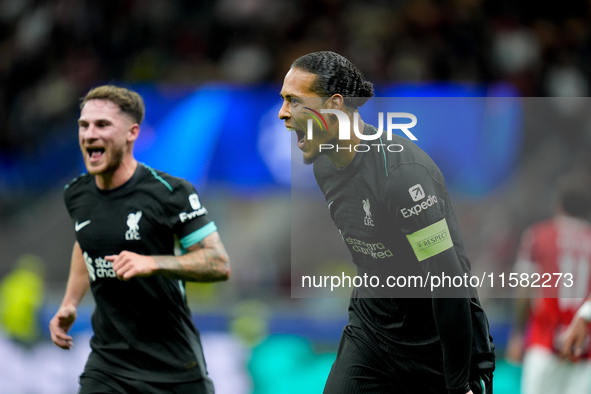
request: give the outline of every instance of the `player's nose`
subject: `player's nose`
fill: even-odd
[[[290,103],[288,100],[284,100],[278,114],[279,119],[283,120],[287,120],[291,118]]]
[[[84,128],[80,130],[80,135],[82,139],[86,141],[93,140],[97,138],[97,134],[95,126],[91,124]]]

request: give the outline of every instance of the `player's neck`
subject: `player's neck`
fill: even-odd
[[[336,140],[336,145],[338,148],[334,149],[331,153],[327,154],[328,157],[338,169],[345,169],[353,160],[357,152],[356,147],[360,144],[361,140],[353,131],[353,125],[351,125],[350,136],[350,140]],[[364,121],[359,117],[358,126],[359,133],[363,133],[365,126]]]
[[[95,176],[95,181],[98,188],[103,190],[107,190],[116,188],[122,185],[128,181],[132,177],[135,172],[137,168],[138,162],[133,157],[129,157],[131,158],[124,159],[118,167],[112,172],[105,173],[99,174]]]

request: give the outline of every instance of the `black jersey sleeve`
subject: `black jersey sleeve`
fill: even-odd
[[[453,233],[457,227],[454,216],[450,214],[449,199],[443,178],[438,169],[416,163],[400,165],[390,173],[384,187],[384,198],[387,202],[390,218],[406,237],[417,260],[407,262],[411,264],[419,264],[427,278],[462,277],[464,271],[455,248]],[[469,292],[464,288],[460,288],[440,286],[432,289],[432,313],[439,335],[443,353],[444,371],[448,392],[454,394],[465,394],[470,390],[469,381],[472,335],[472,328]]]
[[[395,170],[390,173],[383,189],[383,198],[386,202],[390,218],[406,238],[419,265],[425,274],[439,276],[463,276],[468,266],[462,264],[458,255],[462,249],[458,226],[453,212],[443,178],[438,169],[433,169],[417,163],[399,165]],[[463,296],[470,297],[470,292],[463,286],[439,286],[433,288],[437,297]]]
[[[170,194],[168,203],[169,215],[169,223],[180,240],[182,247],[186,249],[192,245],[200,241],[217,230],[216,224],[207,217],[207,210],[203,205],[193,185],[187,181],[181,180],[174,188]]]

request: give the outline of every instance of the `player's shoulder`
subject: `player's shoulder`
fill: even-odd
[[[554,226],[558,228],[558,229],[570,231],[572,233],[586,234],[584,236],[591,236],[591,223],[585,218],[573,216],[562,214],[563,215],[556,215],[553,219]]]
[[[525,229],[524,233],[529,233],[533,235],[548,234],[546,233],[555,232],[558,226],[558,222],[553,218],[549,218],[547,219],[541,220],[532,224]]]
[[[554,239],[557,237],[559,226],[555,218],[550,218],[542,220],[533,223],[524,229],[521,235],[521,241],[522,247],[529,248],[542,246],[544,248],[551,245],[555,245]]]
[[[68,183],[64,186],[63,193],[63,199],[65,204],[68,209],[72,206],[76,204],[76,201],[80,202],[80,201],[84,200],[87,195],[92,194],[93,188],[95,188],[94,176],[87,173],[83,173],[78,176],[74,178]]]
[[[87,187],[91,184],[94,178],[89,173],[83,173],[78,176],[74,178],[64,186],[64,193],[70,193],[77,190]]]
[[[138,163],[142,168],[142,183],[146,186],[152,188],[154,191],[164,193],[168,192],[171,193],[177,190],[182,189],[191,188],[192,186],[188,180],[171,175],[165,172],[151,167],[143,163]]]
[[[390,181],[399,182],[403,182],[407,180],[410,182],[418,182],[422,180],[432,180],[443,185],[445,184],[444,178],[439,168],[429,155],[412,141],[404,137],[393,135],[392,140],[388,142],[396,145],[397,149],[384,150],[385,165]]]

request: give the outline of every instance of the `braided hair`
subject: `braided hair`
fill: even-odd
[[[335,94],[343,95],[345,106],[356,109],[366,103],[370,97],[374,97],[374,89],[372,83],[364,79],[363,75],[359,69],[343,56],[331,51],[321,51],[308,54],[301,57],[294,61],[291,68],[297,68],[307,72],[315,74],[317,77],[311,90],[322,97],[330,97]]]

